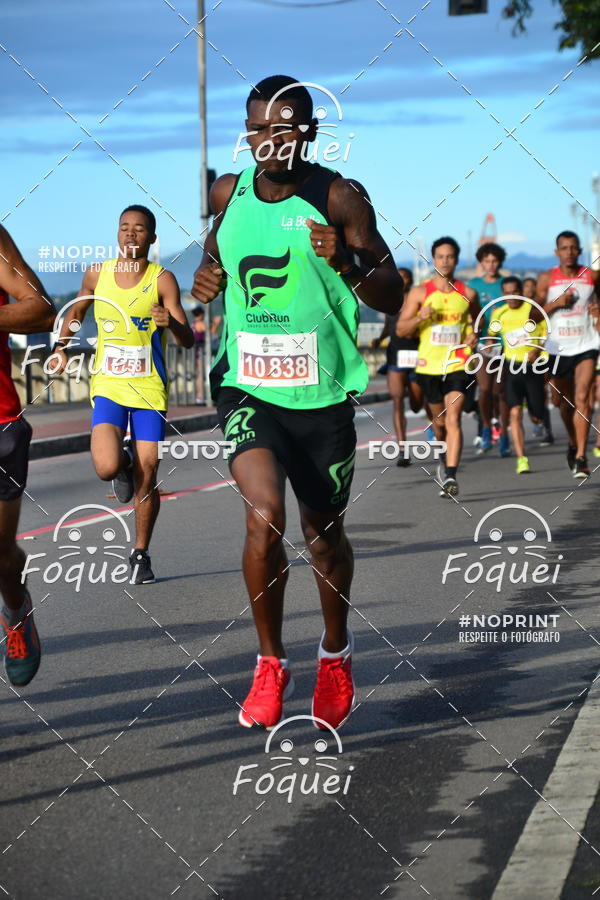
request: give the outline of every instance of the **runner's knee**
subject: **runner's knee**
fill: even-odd
[[[589,407],[589,390],[584,386],[582,387],[576,387],[574,400],[577,408],[585,410]]]
[[[109,481],[115,478],[119,471],[120,467],[120,460],[113,460],[110,457],[106,458],[92,459],[96,473],[101,480],[105,481]]]
[[[260,549],[265,551],[281,540],[285,527],[285,510],[281,502],[273,502],[265,501],[251,506],[247,513],[247,537]]]
[[[318,528],[312,523],[306,521],[302,523],[302,528],[306,544],[310,551],[312,556],[317,560],[325,560],[329,558],[337,557],[347,544],[347,539],[343,528],[339,525],[334,524],[329,527]]]

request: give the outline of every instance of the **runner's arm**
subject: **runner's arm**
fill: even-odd
[[[328,202],[328,213],[333,226],[316,225],[311,231],[311,241],[322,239],[326,246],[314,248],[316,255],[325,257],[329,265],[341,274],[349,270],[348,282],[356,296],[371,308],[385,313],[396,314],[402,305],[404,293],[404,283],[396,267],[390,251],[377,229],[375,211],[364,187],[357,181],[337,177],[331,184]],[[360,259],[360,266],[353,267],[353,253]],[[340,231],[343,235],[345,247],[340,240]]]
[[[390,335],[389,326],[389,321],[386,316],[380,335],[376,338],[372,340],[371,344],[374,348],[378,347],[384,339]]]
[[[194,344],[194,336],[181,303],[179,285],[173,273],[167,270],[162,270],[158,280],[158,295],[160,303],[153,305],[151,312],[156,324],[170,329],[178,345],[191,349]]]
[[[80,290],[77,296],[79,299],[70,306],[68,311],[64,316],[58,340],[64,345],[68,345],[70,339],[78,333],[70,328],[72,322],[82,323],[87,311],[94,301],[94,293],[99,277],[100,271],[99,267],[91,266],[85,272]]]
[[[213,218],[212,226],[204,243],[202,260],[194,275],[194,281],[191,291],[193,297],[203,303],[208,303],[215,299],[223,288],[223,280],[227,275],[222,268],[216,236],[221,223],[223,214],[231,198],[237,178],[234,174],[226,174],[217,179],[210,190],[209,202]]]
[[[547,297],[550,284],[551,272],[545,272],[540,275],[537,283],[536,292],[536,300],[544,309],[549,317],[555,310],[567,308],[573,305],[573,299],[567,291],[560,295],[552,301],[548,302]],[[531,317],[533,321],[540,321],[543,317],[539,310],[532,306]]]
[[[50,330],[56,315],[56,308],[33,271],[26,263],[7,230],[0,225],[0,285],[16,302],[0,306],[0,332],[8,332],[26,334],[33,334]]]
[[[413,337],[418,330],[421,323],[429,318],[430,308],[424,304],[426,294],[424,285],[419,285],[410,289],[407,297],[403,304],[401,312],[396,324],[396,336],[407,338]],[[421,314],[422,309],[426,314]]]
[[[475,324],[480,314],[481,310],[478,293],[473,288],[467,287],[465,295],[469,303],[469,308],[473,329],[472,334],[468,335],[467,342],[472,347],[476,345],[483,322],[483,316],[480,320],[476,331]]]
[[[74,330],[70,327],[72,322],[82,323],[88,309],[94,302],[93,294],[99,277],[99,268],[92,266],[85,273],[80,290],[77,296],[82,298],[70,306],[63,319],[61,328],[52,353],[48,359],[51,374],[57,377],[65,371],[68,363],[68,358],[64,348],[80,343],[77,338],[78,328]]]
[[[600,270],[591,270],[592,279],[594,286],[594,292],[590,300],[590,304],[592,317],[596,319],[596,327],[598,327],[598,321],[600,298]]]

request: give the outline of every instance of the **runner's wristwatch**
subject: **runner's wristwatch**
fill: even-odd
[[[343,269],[337,270],[337,274],[345,278],[361,277],[363,273],[360,257],[356,254],[351,254],[351,261],[348,267]]]

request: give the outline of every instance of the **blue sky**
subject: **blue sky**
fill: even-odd
[[[250,0],[208,0],[207,35],[214,46],[208,48],[209,164],[220,173],[247,166],[248,153],[234,166],[231,153],[243,124],[243,106],[251,84],[268,74],[284,73],[323,85],[341,101],[343,117],[336,130],[343,146],[353,133],[348,161],[336,167],[365,184],[378,211],[382,233],[393,246],[410,233],[428,244],[441,233],[452,233],[465,248],[476,243],[486,212],[495,213],[500,237],[511,251],[548,255],[557,231],[574,226],[567,190],[596,213],[590,180],[598,161],[599,62],[575,68],[580,54],[557,51],[557,6],[548,0],[537,0],[527,36],[515,39],[499,12],[505,0],[490,0],[490,14],[449,19],[446,0],[410,2],[363,0],[328,8],[283,8]],[[134,3],[29,0],[25,5],[11,0],[0,11],[0,59],[2,135],[0,158],[3,173],[0,215],[31,262],[37,264],[39,245],[112,244],[119,210],[131,202],[146,202],[157,214],[163,262],[190,242],[185,232],[199,232],[199,142],[195,36],[182,17],[194,22],[196,2],[139,0]],[[411,258],[406,242],[394,252],[398,259]],[[408,32],[398,30],[417,12]],[[515,129],[515,141],[503,128]]]

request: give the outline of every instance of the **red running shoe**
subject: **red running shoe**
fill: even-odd
[[[355,687],[352,675],[352,657],[354,642],[352,631],[348,627],[349,650],[335,658],[319,658],[316,682],[313,698],[312,709],[312,714],[314,718],[323,720],[335,729],[341,727],[349,716],[355,704]],[[315,727],[325,730],[319,722],[315,722]]]
[[[278,657],[262,656],[255,669],[252,687],[240,711],[238,719],[241,725],[248,728],[255,727],[269,730],[276,726],[282,718],[283,706],[283,701],[292,695],[294,688],[294,681],[289,670],[283,667]]]

